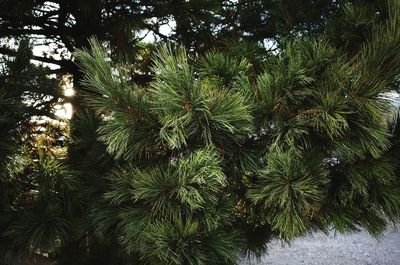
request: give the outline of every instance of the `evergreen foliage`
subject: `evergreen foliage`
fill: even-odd
[[[56,80],[46,77],[46,68],[30,64],[31,52],[28,41],[22,41],[19,46],[17,56],[13,59],[2,58],[0,78],[0,210],[0,264],[25,264],[36,258],[34,253],[40,250],[53,250],[59,240],[67,237],[67,229],[70,223],[65,201],[73,195],[67,193],[75,187],[74,175],[61,160],[55,160],[53,151],[60,147],[54,141],[63,134],[57,125],[49,123],[35,123],[39,117],[54,118],[54,105],[60,101],[60,93]],[[39,255],[37,260],[46,260]]]
[[[374,236],[379,236],[386,228],[389,222],[397,223],[399,216],[399,181],[395,156],[396,149],[387,119],[391,104],[380,95],[396,89],[395,80],[400,70],[398,5],[393,4],[386,20],[370,27],[370,36],[357,50],[344,53],[326,38],[300,38],[287,42],[284,49],[263,59],[261,68],[247,58],[211,51],[198,58],[189,56],[183,48],[170,45],[160,48],[154,59],[154,80],[147,88],[132,84],[124,78],[123,71],[110,64],[104,47],[92,40],[92,50],[75,53],[85,74],[84,82],[97,96],[87,96],[87,104],[104,117],[98,128],[99,139],[118,162],[119,166],[110,172],[104,198],[111,208],[101,208],[95,215],[110,217],[98,219],[96,226],[97,232],[114,234],[128,253],[133,251],[145,264],[235,264],[238,253],[247,249],[250,253],[261,254],[270,238],[276,236],[286,241],[316,230],[326,231],[332,228],[341,232],[346,232],[364,228]],[[355,15],[345,5],[344,14],[350,16]],[[110,211],[118,216],[111,220]]]
[[[280,33],[276,35],[276,48],[273,52],[251,42],[231,40],[204,53],[196,53],[172,43],[160,46],[152,57],[152,82],[141,84],[129,73],[131,65],[111,60],[108,46],[92,38],[89,47],[73,53],[82,71],[82,83],[86,92],[80,109],[72,121],[68,153],[57,156],[52,155],[53,146],[41,145],[28,130],[33,128],[31,120],[39,110],[51,115],[51,104],[60,101],[56,91],[50,95],[37,92],[53,83],[38,67],[29,64],[29,47],[21,45],[21,54],[8,64],[1,78],[0,109],[0,262],[7,264],[25,264],[36,257],[48,257],[40,264],[73,264],[220,265],[237,264],[242,254],[261,256],[267,252],[268,242],[275,238],[287,241],[312,232],[333,230],[344,233],[364,229],[377,238],[389,227],[400,222],[400,121],[398,112],[384,94],[399,90],[400,58],[400,5],[394,0],[383,4],[358,1],[333,5],[334,1],[318,1],[319,7],[306,12],[307,4],[276,5],[272,14]],[[252,20],[244,14],[261,12],[264,1],[240,1],[241,20]],[[25,94],[41,95],[40,107],[22,99]],[[285,11],[299,8],[299,13],[292,21],[284,15]],[[255,39],[263,33],[261,28],[252,33]],[[336,11],[319,14],[320,10]],[[319,23],[321,19],[327,24],[323,27]]]

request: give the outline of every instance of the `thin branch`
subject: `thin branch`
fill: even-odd
[[[52,58],[33,55],[32,58],[34,60],[40,61],[41,62],[59,65],[63,67],[69,67],[71,63],[70,61],[66,60],[59,60]],[[11,56],[14,56],[18,53],[15,50],[3,47],[0,47],[0,54]]]
[[[156,29],[154,25],[149,24],[145,24],[146,29],[150,30],[151,31],[155,34],[162,38],[162,39],[167,40],[172,40],[176,41],[176,39],[171,36],[168,36],[163,34],[159,32],[160,31]]]

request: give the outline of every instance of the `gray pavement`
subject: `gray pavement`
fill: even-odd
[[[348,235],[336,234],[333,233],[327,236],[321,233],[317,233],[310,236],[300,238],[293,241],[290,246],[284,245],[278,241],[270,243],[268,254],[263,257],[259,261],[255,260],[247,260],[242,262],[241,265],[400,265],[400,233],[399,229],[392,229],[383,235],[381,239],[377,240],[369,236],[366,232],[362,232]]]

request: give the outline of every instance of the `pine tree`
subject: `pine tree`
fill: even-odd
[[[116,238],[124,251],[136,257],[144,264],[235,264],[242,251],[258,255],[264,253],[268,241],[274,237],[289,240],[316,230],[347,232],[364,228],[373,236],[379,237],[390,223],[395,224],[400,218],[400,206],[398,164],[398,133],[396,120],[390,120],[391,104],[381,94],[398,89],[396,82],[400,69],[400,31],[399,6],[391,1],[384,21],[370,25],[367,40],[345,54],[340,48],[344,45],[322,37],[315,38],[301,37],[286,43],[284,48],[262,59],[262,67],[256,67],[251,60],[217,51],[211,51],[200,57],[189,56],[184,48],[168,45],[160,48],[154,60],[154,80],[148,88],[135,85],[124,74],[124,68],[110,64],[105,47],[92,40],[92,49],[76,53],[85,75],[84,84],[94,92],[85,99],[99,120],[98,139],[116,162],[106,173],[106,186],[100,200],[94,203],[93,220],[94,233],[100,238]],[[358,10],[356,6],[346,5],[343,9],[343,16],[352,16],[350,9]]]
[[[1,262],[8,264],[19,264],[38,257],[37,264],[125,264],[218,265],[237,264],[239,256],[246,254],[259,256],[266,253],[269,241],[274,238],[288,241],[315,231],[353,232],[363,228],[377,238],[391,225],[399,223],[400,213],[400,136],[398,112],[384,94],[399,89],[400,57],[400,6],[395,0],[379,4],[363,1],[337,4],[320,2],[325,9],[338,8],[328,16],[310,16],[307,26],[291,28],[288,20],[280,26],[291,30],[279,36],[275,51],[265,50],[262,45],[248,41],[227,40],[226,45],[198,54],[172,43],[160,46],[153,58],[153,81],[148,84],[137,83],[130,73],[131,65],[111,60],[108,46],[91,38],[90,49],[79,50],[75,55],[82,70],[83,84],[87,91],[84,104],[72,122],[68,154],[55,158],[45,152],[29,151],[26,162],[13,159],[23,153],[24,132],[21,121],[32,117],[19,95],[10,95],[7,88],[0,96],[1,123],[0,131],[1,145],[1,181],[2,195],[0,218]],[[28,90],[24,84],[31,76],[20,73],[18,79],[2,78],[23,92]],[[242,11],[259,10],[262,1],[252,1]],[[323,19],[327,26],[312,29],[314,21]],[[303,21],[305,14],[299,12],[298,20]]]

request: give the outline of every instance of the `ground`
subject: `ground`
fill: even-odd
[[[362,232],[349,235],[332,234],[328,235],[317,233],[312,236],[303,237],[293,241],[291,246],[284,245],[280,242],[276,241],[270,244],[268,255],[264,256],[259,261],[253,260],[242,262],[242,265],[400,265],[400,230],[399,229],[392,229],[383,235],[381,239],[377,240],[369,236],[366,232]]]

